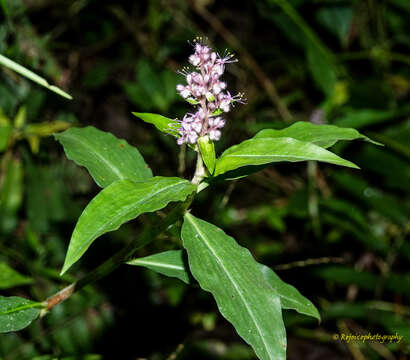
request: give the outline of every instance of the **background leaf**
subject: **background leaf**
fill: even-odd
[[[307,60],[313,79],[317,85],[327,96],[331,96],[333,94],[338,77],[338,72],[337,68],[331,58],[324,56],[323,51],[314,44],[308,42],[306,49],[307,56]]]
[[[63,268],[61,274],[65,273],[85,252],[95,239],[107,232],[117,230],[122,224],[131,220],[145,212],[152,212],[165,207],[169,202],[185,200],[187,196],[195,190],[195,186],[188,181],[180,178],[162,177],[155,177],[144,181],[134,182],[127,180],[122,180],[115,182],[103,190],[90,202],[81,215],[77,223],[71,238]]]
[[[21,330],[27,326],[35,319],[36,319],[40,312],[40,309],[44,306],[40,303],[36,302],[26,299],[18,297],[8,297],[0,296],[0,333],[15,331]]]
[[[25,285],[32,283],[32,279],[28,277],[22,275],[3,262],[0,262],[0,289],[6,289],[11,288],[16,286]]]
[[[193,275],[203,289],[212,293],[223,316],[232,323],[240,336],[253,347],[258,357],[263,360],[286,359],[286,336],[282,317],[280,299],[264,278],[257,263],[253,258],[248,250],[238,245],[233,238],[228,236],[219,228],[195,217],[186,213],[182,230],[183,244],[188,253],[189,265]]]
[[[167,276],[171,277],[175,277],[179,279],[188,284],[189,282],[189,275],[187,269],[185,265],[184,256],[184,252],[181,250],[170,250],[145,257],[132,260],[126,263],[130,265],[142,266]]]
[[[74,161],[79,165],[86,167],[97,184],[102,187],[105,187],[117,180],[128,179],[135,181],[145,179],[152,177],[152,172],[137,149],[129,144],[124,140],[120,140],[111,134],[89,126],[84,128],[71,128],[62,133],[53,135],[63,146],[66,154],[68,158]]]
[[[9,233],[14,229],[17,223],[17,213],[22,203],[23,197],[23,166],[21,160],[17,158],[9,158],[5,156],[2,158],[5,171],[4,175],[0,174],[0,232],[4,232]]]
[[[290,138],[253,138],[245,141],[229,148],[217,159],[216,166],[215,175],[219,175],[234,169],[245,166],[267,164],[275,162],[286,161],[295,162],[309,160],[316,160],[353,168],[358,168],[356,165],[316,145]]]

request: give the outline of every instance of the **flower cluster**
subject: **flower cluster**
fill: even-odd
[[[221,136],[221,130],[225,124],[225,120],[219,115],[224,112],[229,112],[232,104],[235,102],[243,102],[242,93],[232,97],[229,91],[225,91],[227,84],[220,79],[224,72],[226,63],[236,62],[229,53],[226,57],[222,57],[208,47],[196,41],[194,45],[195,52],[189,58],[189,62],[194,66],[196,71],[187,71],[181,72],[186,78],[187,85],[179,84],[176,88],[180,95],[190,103],[196,106],[196,113],[187,113],[181,121],[178,130],[181,135],[177,143],[181,145],[185,143],[195,144],[200,136],[208,135],[211,140],[219,140]]]

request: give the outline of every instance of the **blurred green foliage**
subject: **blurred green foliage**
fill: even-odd
[[[215,192],[202,191],[196,211],[250,248],[257,260],[277,270],[282,279],[296,287],[319,307],[323,320],[321,324],[289,312],[285,314],[289,340],[288,357],[302,360],[309,351],[314,358],[341,359],[359,358],[378,359],[404,358],[409,355],[410,221],[410,41],[409,34],[410,6],[408,0],[361,1],[263,0],[242,3],[210,0],[95,1],[1,0],[0,53],[41,75],[73,95],[75,100],[69,103],[3,67],[0,71],[0,293],[42,300],[75,279],[59,274],[72,229],[84,206],[97,191],[86,172],[65,159],[60,147],[49,135],[73,125],[91,125],[114,133],[137,147],[156,174],[190,176],[194,168],[192,151],[178,147],[172,138],[137,120],[130,112],[156,112],[172,118],[181,118],[188,108],[175,92],[175,85],[183,79],[175,72],[186,64],[191,49],[187,42],[200,34],[223,53],[225,48],[235,52],[239,60],[227,76],[230,92],[244,91],[249,103],[230,112],[223,138],[216,145],[217,156],[227,146],[245,139],[266,127],[280,129],[297,120],[356,128],[385,145],[384,149],[361,142],[336,144],[332,149],[360,166],[362,171],[337,169],[324,164],[280,164],[239,182],[214,185]],[[255,359],[254,355],[219,314],[211,297],[192,287],[141,268],[125,266],[106,279],[82,291],[22,332],[0,335],[0,359],[87,359],[124,358],[171,359]],[[91,254],[75,268],[75,278],[89,271],[141,231],[141,223],[153,221],[148,215],[110,235],[90,249]],[[399,344],[356,343],[353,347],[333,340],[333,333],[399,333],[405,339]],[[147,256],[159,250],[174,249],[181,241],[173,227],[159,241],[140,251],[140,256]],[[283,118],[272,94],[272,86],[293,118]]]

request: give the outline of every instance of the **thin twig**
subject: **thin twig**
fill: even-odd
[[[168,360],[176,360],[177,358],[180,354],[184,348],[184,343],[183,345],[182,343],[178,345],[175,351],[171,354],[170,355],[167,359]]]
[[[319,212],[319,208],[317,188],[317,179],[316,181],[318,165],[316,161],[308,161],[307,164],[308,186],[308,208],[309,214],[311,218],[314,235],[318,238],[321,236],[321,225]]]
[[[365,360],[365,358],[360,349],[360,347],[358,343],[354,341],[350,342],[346,342],[346,345],[351,353],[354,360]],[[344,321],[340,320],[341,321],[337,321],[337,326],[341,334],[351,335],[351,333],[349,329]]]
[[[298,267],[303,267],[313,265],[325,264],[334,263],[345,263],[345,259],[340,257],[321,257],[323,258],[310,259],[299,261],[295,261],[290,263],[278,265],[273,268],[276,270],[287,270]]]

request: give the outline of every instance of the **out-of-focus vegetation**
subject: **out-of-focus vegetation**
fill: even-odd
[[[214,192],[201,191],[195,211],[211,222],[222,227],[252,251],[257,260],[277,270],[282,279],[296,287],[320,309],[322,322],[285,312],[289,359],[368,359],[403,359],[410,354],[410,272],[409,268],[410,196],[410,3],[406,0],[363,1],[263,0],[245,2],[201,0],[102,1],[84,0],[1,0],[0,53],[32,70],[74,95],[71,103],[4,68],[0,68],[0,295],[15,295],[41,300],[93,268],[139,233],[142,224],[153,220],[146,214],[90,247],[90,255],[76,265],[71,275],[59,276],[71,232],[82,210],[97,190],[86,171],[67,160],[58,144],[48,135],[68,127],[91,124],[125,139],[138,148],[157,175],[190,176],[194,167],[193,153],[134,117],[131,111],[160,113],[170,117],[181,117],[188,108],[175,91],[175,85],[183,79],[175,72],[184,66],[191,49],[187,41],[201,34],[216,48],[235,52],[240,61],[229,68],[230,89],[246,93],[247,103],[231,112],[221,141],[216,144],[218,154],[227,146],[247,138],[265,127],[280,129],[298,120],[352,127],[386,145],[380,148],[364,142],[339,143],[332,149],[361,166],[360,171],[313,163],[275,165],[242,181],[217,185]],[[219,314],[211,296],[183,283],[137,267],[123,266],[109,277],[81,291],[20,333],[0,334],[0,359],[5,359],[175,359],[256,359],[253,353]],[[398,334],[404,337],[400,343],[347,343],[333,340],[333,334]],[[173,227],[159,241],[140,251],[139,257],[173,247],[181,240]]]

